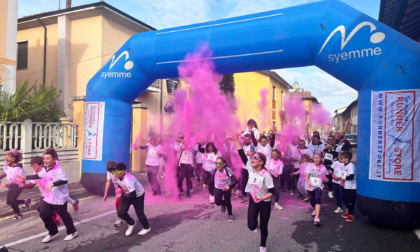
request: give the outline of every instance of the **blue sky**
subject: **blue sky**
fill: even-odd
[[[168,28],[231,17],[289,7],[312,2],[317,2],[315,0],[209,0],[109,0],[105,2],[158,29]],[[339,108],[345,107],[357,98],[357,92],[325,72],[315,67],[302,67],[304,68],[281,69],[276,71],[287,81],[292,85],[297,80],[303,88],[312,92],[324,106],[332,112]],[[59,0],[19,0],[19,17],[55,10],[59,9]],[[380,0],[341,0],[345,3],[377,20],[379,12]],[[83,5],[99,1],[87,0],[72,0],[72,6]],[[61,8],[65,8],[65,0],[61,0]]]

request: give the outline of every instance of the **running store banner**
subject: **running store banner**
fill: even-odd
[[[102,161],[103,132],[104,124],[104,118],[105,102],[87,102],[85,106],[85,114],[83,144],[83,159],[89,160]]]
[[[372,92],[371,117],[371,125],[370,174],[369,178],[373,180],[407,182],[420,182],[420,171],[419,173],[420,161],[419,149],[420,143],[420,113],[419,109],[420,99],[420,88],[414,90],[382,91]]]

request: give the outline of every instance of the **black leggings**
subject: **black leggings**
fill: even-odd
[[[202,175],[202,168],[203,164],[201,163],[196,163],[195,166],[195,174],[197,178],[197,180],[199,183],[201,179],[200,179]]]
[[[146,216],[145,217],[144,210],[144,205],[145,193],[139,197],[132,198],[122,197],[121,203],[118,210],[118,214],[120,218],[127,222],[130,225],[134,225],[135,221],[134,220],[128,213],[128,210],[132,204],[134,208],[137,216],[139,220],[143,227],[143,228],[148,229],[150,226]]]
[[[343,208],[342,205],[342,203],[344,191],[343,187],[339,184],[335,183],[333,183],[333,192],[334,196],[336,199],[336,203],[337,207]]]
[[[343,196],[343,200],[347,208],[349,215],[354,215],[354,207],[356,199],[356,189],[345,189],[343,188],[344,195]]]
[[[248,170],[243,168],[241,170],[241,188],[242,196],[247,196],[247,192],[246,194],[245,190],[248,180],[249,177]]]
[[[231,189],[224,191],[221,189],[215,188],[215,204],[219,206],[221,205],[225,205],[228,212],[228,215],[232,215],[232,211],[231,196]]]
[[[259,203],[255,203],[252,198],[251,196],[249,200],[248,215],[248,228],[251,230],[255,230],[258,226],[258,215],[260,215],[260,221],[261,239],[260,246],[266,247],[266,243],[268,235],[268,224],[271,212],[271,204],[272,203],[263,201]]]
[[[321,200],[322,192],[321,188],[316,188],[315,190],[311,191],[308,190],[308,194],[310,195],[310,203],[312,207],[315,207],[316,204],[321,204]]]
[[[56,223],[53,221],[52,216],[54,215],[54,211],[60,216],[67,230],[67,234],[71,234],[77,231],[76,230],[71,215],[68,213],[67,208],[67,201],[65,204],[61,205],[53,205],[48,203],[43,200],[42,200],[38,208],[39,214],[45,225],[45,226],[49,232],[49,235],[54,235],[58,233],[58,229]]]
[[[15,213],[15,214],[19,214],[20,212],[18,204],[25,204],[25,201],[23,200],[18,200],[18,198],[21,193],[23,189],[16,184],[15,183],[11,183],[13,184],[10,184],[7,195],[7,199],[6,201],[7,205],[10,205]]]
[[[291,179],[290,173],[293,172],[293,165],[289,164],[285,165],[284,164],[283,172],[281,176],[280,175],[281,183],[281,187],[282,189],[287,188],[288,190],[292,190],[292,181],[291,183],[292,177]]]
[[[183,164],[181,163],[179,167],[176,168],[178,169],[177,176],[177,185],[180,193],[181,192],[183,191],[182,187],[184,178],[185,176],[186,180],[187,190],[191,190],[192,188],[192,181],[191,179],[193,168],[191,164]]]
[[[214,192],[215,188],[213,174],[211,172],[203,170],[203,183],[208,186],[208,189],[211,196],[214,196]]]
[[[281,185],[280,176],[276,177],[275,178],[272,174],[272,176],[275,192],[274,199],[276,204],[277,203],[279,202],[280,190]]]
[[[331,181],[333,181],[332,175],[328,173],[326,176],[329,181],[326,183],[325,184],[327,185],[329,192],[332,192],[333,190],[333,184],[335,184]]]

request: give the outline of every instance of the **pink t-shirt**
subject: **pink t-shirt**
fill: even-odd
[[[45,197],[45,192],[46,188],[49,184],[48,185],[44,176],[43,178],[35,180],[31,180],[30,184],[37,184],[40,191],[42,197]],[[43,167],[39,173],[44,174],[45,174],[45,168]],[[33,175],[38,174],[34,172]]]
[[[4,171],[9,182],[9,183],[13,183],[17,184],[21,187],[23,187],[24,183],[24,181],[19,179],[17,176],[20,175],[25,175],[24,170],[19,166],[11,167],[6,164],[4,166]]]
[[[275,176],[275,174],[280,175],[283,173],[284,164],[283,164],[282,160],[274,160],[272,157],[268,162],[266,166],[267,167],[267,171],[273,176]]]

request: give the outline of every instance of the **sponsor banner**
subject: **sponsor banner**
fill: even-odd
[[[371,115],[371,139],[370,162],[370,171],[369,178],[373,180],[406,182],[420,182],[420,157],[419,153],[420,139],[420,132],[418,124],[420,120],[419,103],[420,105],[420,89],[414,90],[382,91],[372,92]]]
[[[105,102],[87,102],[85,106],[84,125],[83,147],[83,151],[82,158],[86,160],[91,160],[102,161],[103,134],[104,118]]]

